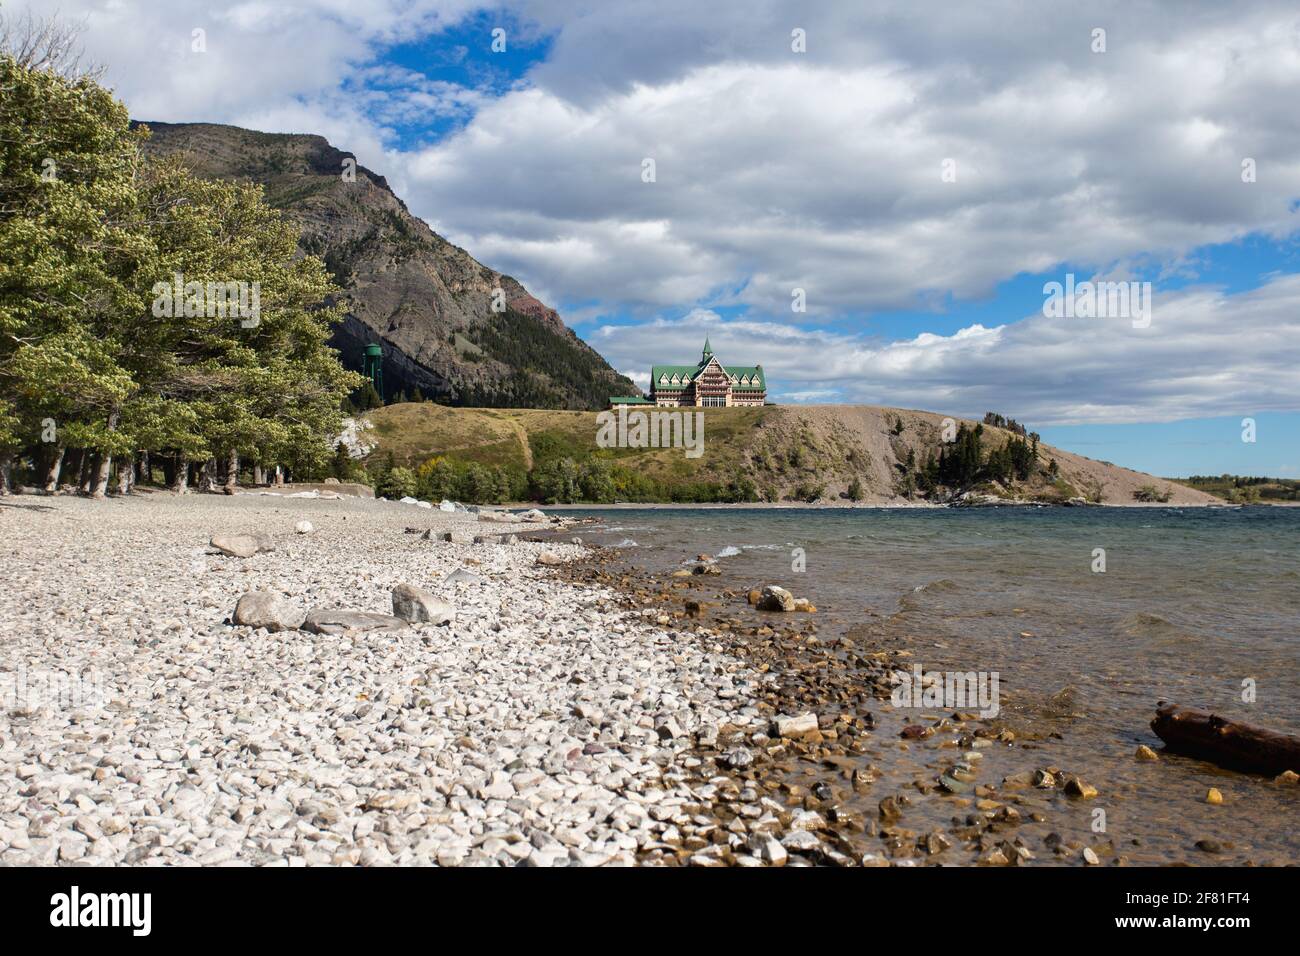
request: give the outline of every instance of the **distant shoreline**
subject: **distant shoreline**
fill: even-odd
[[[848,503],[745,502],[727,503],[642,503],[632,502],[612,503],[539,504],[535,502],[512,503],[500,506],[508,509],[543,508],[548,511],[577,510],[636,510],[647,509],[666,510],[699,509],[733,510],[742,509],[765,510],[832,510],[836,509],[883,510],[987,510],[1029,508],[1074,509],[1105,508],[1161,509],[1206,508],[1236,509],[1246,506],[1227,502],[1166,503],[1148,502],[1116,503],[1112,502],[1070,506],[1050,503],[1025,501],[983,505],[957,505],[913,502],[907,503],[864,502]],[[1260,502],[1255,504],[1273,507],[1300,507],[1300,502]]]

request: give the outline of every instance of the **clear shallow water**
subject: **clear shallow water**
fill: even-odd
[[[1094,779],[1116,797],[1112,812],[1149,838],[1170,840],[1161,859],[1180,858],[1181,849],[1203,835],[1228,835],[1242,844],[1242,855],[1201,862],[1244,862],[1248,859],[1298,859],[1297,800],[1258,778],[1231,775],[1196,761],[1168,757],[1155,772],[1131,759],[1138,742],[1160,747],[1149,727],[1158,700],[1172,701],[1300,735],[1300,508],[747,509],[625,509],[579,512],[599,519],[602,528],[585,539],[629,547],[628,557],[641,566],[668,568],[702,553],[720,555],[726,583],[745,587],[777,582],[818,605],[822,634],[854,632],[915,652],[914,660],[929,668],[999,672],[1007,715],[1041,733],[1061,731],[1065,739],[1051,744],[1052,760]],[[1203,799],[1206,786],[1231,787],[1231,812],[1208,815]],[[1256,681],[1255,702],[1241,699],[1245,679]],[[1096,548],[1105,549],[1105,573],[1093,572]],[[806,570],[793,570],[797,549],[803,549]]]
[[[1262,507],[1237,509],[1008,508],[1002,509],[645,509],[585,512],[603,523],[602,544],[637,543],[637,561],[661,567],[705,553],[717,555],[729,572],[750,575],[755,583],[779,583],[812,600],[833,626],[844,628],[883,620],[889,628],[906,627],[923,645],[943,642],[968,668],[1003,671],[1003,681],[1049,690],[1082,680],[1103,680],[1116,695],[1140,695],[1144,714],[1159,697],[1300,730],[1300,509]],[[1241,680],[1254,677],[1259,691],[1254,705],[1241,701]],[[1096,548],[1105,549],[1105,572],[1093,572]],[[793,570],[796,547],[804,550],[806,571]],[[1119,700],[1096,700],[1102,710],[1123,707]]]

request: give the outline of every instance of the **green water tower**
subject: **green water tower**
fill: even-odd
[[[382,347],[377,344],[369,344],[365,349],[363,363],[363,374],[370,380],[381,399],[384,395],[382,376]]]

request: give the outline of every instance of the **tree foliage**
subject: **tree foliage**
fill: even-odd
[[[327,305],[336,290],[320,260],[297,254],[297,230],[264,202],[260,188],[243,183],[206,181],[193,176],[176,160],[143,161],[140,146],[148,130],[131,128],[125,108],[91,78],[25,64],[12,55],[0,54],[0,396],[0,454],[37,463],[49,458],[48,446],[82,450],[104,463],[150,451],[184,463],[212,458],[286,465],[301,472],[322,471],[330,460],[329,437],[339,432],[341,402],[362,380],[343,369],[326,339],[340,313]],[[213,293],[235,285],[255,291],[253,312],[212,305]],[[170,295],[177,284],[186,296]]]

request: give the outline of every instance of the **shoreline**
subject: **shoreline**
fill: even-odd
[[[1263,827],[1290,804],[1291,785],[1168,754],[1143,720],[1117,738],[1088,743],[1067,700],[1004,682],[1001,714],[989,717],[941,706],[910,710],[890,705],[895,673],[923,664],[928,674],[936,663],[929,639],[885,626],[890,622],[868,610],[856,623],[840,615],[762,612],[748,605],[747,590],[781,582],[755,580],[741,557],[680,562],[678,571],[647,568],[647,551],[607,547],[562,571],[576,579],[620,590],[628,603],[695,630],[697,640],[740,658],[776,679],[760,692],[765,717],[813,715],[817,731],[785,739],[765,727],[701,750],[702,774],[774,792],[788,805],[792,825],[807,827],[818,843],[799,836],[806,861],[839,865],[1282,865],[1295,862],[1284,845],[1261,844],[1253,824],[1195,810],[1179,839],[1148,839],[1162,831],[1149,802],[1166,788],[1221,787],[1246,806],[1258,802]],[[1093,826],[1098,808],[1130,822],[1112,835]],[[941,665],[964,670],[969,662],[940,654]],[[732,766],[728,755],[739,747],[749,754],[742,766]],[[687,573],[695,565],[714,566],[720,573]],[[1141,744],[1153,748],[1152,764],[1136,750]]]
[[[1006,501],[994,504],[962,504],[909,502],[805,503],[786,502],[644,503],[623,502],[604,504],[567,504],[509,503],[498,507],[510,509],[542,508],[549,511],[622,510],[686,510],[691,509],[716,510],[853,510],[956,510],[1038,508],[1064,509],[1109,508],[1154,509],[1215,508],[1235,509],[1260,505],[1275,507],[1300,507],[1300,502],[1258,502],[1250,505],[1208,502],[1181,503],[1139,502],[1125,503],[1107,502],[1078,505],[1025,501]]]

